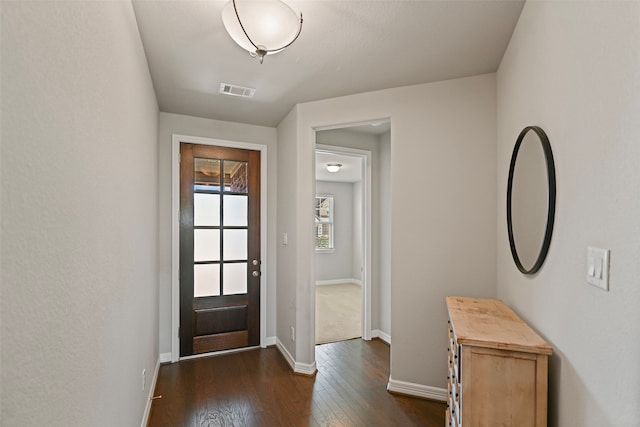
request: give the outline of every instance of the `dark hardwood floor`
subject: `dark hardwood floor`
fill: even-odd
[[[154,395],[163,397],[153,401],[148,426],[371,426],[444,426],[446,404],[438,402],[390,394],[386,390],[389,374],[389,347],[379,340],[366,341],[356,339],[316,346],[318,372],[315,378],[294,375],[286,362],[275,347],[196,359],[161,366]]]

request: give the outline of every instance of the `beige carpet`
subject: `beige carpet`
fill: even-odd
[[[362,333],[361,315],[362,305],[362,287],[352,283],[343,283],[345,284],[327,285],[316,286],[316,344],[319,344],[344,340],[361,337]]]

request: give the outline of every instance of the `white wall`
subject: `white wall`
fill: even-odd
[[[509,304],[549,341],[555,350],[550,363],[549,426],[638,426],[640,389],[640,287],[637,282],[640,275],[640,176],[638,172],[640,141],[640,2],[592,2],[534,1],[526,3],[511,42],[497,74],[498,112],[498,296]],[[517,135],[525,125],[538,124],[548,133],[555,160],[557,183],[557,206],[554,232],[548,257],[540,272],[534,276],[524,276],[517,271],[511,257],[506,230],[506,185],[510,157]],[[610,293],[585,284],[587,245],[611,249]]]
[[[392,252],[391,326],[393,341],[391,349],[391,376],[393,380],[444,388],[446,383],[446,311],[444,299],[448,293],[490,297],[496,294],[496,235],[495,76],[491,74],[442,82],[372,92],[298,105],[296,109],[297,138],[295,160],[300,166],[290,178],[295,180],[297,198],[290,199],[298,213],[297,224],[298,261],[295,266],[279,264],[278,274],[286,274],[279,269],[296,269],[298,274],[299,303],[297,317],[297,350],[305,349],[306,354],[297,353],[299,360],[307,363],[313,360],[314,338],[311,296],[314,274],[312,232],[312,216],[308,214],[313,196],[314,128],[391,117]]]
[[[135,426],[141,424],[158,358],[158,185],[157,152],[158,109],[131,2],[20,2],[2,1],[2,135],[2,212],[1,379],[2,397],[0,418],[3,426]],[[141,386],[142,370],[146,368],[146,391]]]
[[[316,281],[340,280],[353,278],[354,229],[355,225],[361,228],[361,224],[354,224],[354,213],[353,183],[346,183],[323,181],[316,181],[316,194],[334,196],[334,251],[316,252]]]
[[[160,333],[160,353],[171,353],[171,347],[171,187],[171,153],[172,135],[176,134],[258,144],[267,146],[267,165],[262,165],[267,167],[267,254],[263,254],[263,264],[266,268],[267,290],[267,318],[266,333],[267,337],[274,337],[276,326],[276,300],[275,295],[276,285],[276,227],[277,153],[275,128],[249,125],[160,112],[159,119],[159,213],[160,313],[159,325]]]
[[[278,207],[277,226],[277,237],[278,241],[277,260],[277,336],[279,342],[295,361],[297,357],[295,341],[291,339],[290,327],[296,327],[298,270],[298,237],[296,202],[296,178],[298,170],[296,139],[297,108],[294,108],[280,124],[277,129],[278,148],[277,189],[277,203]],[[313,205],[311,200],[305,212],[313,219]],[[314,246],[312,242],[308,242],[310,252]],[[286,233],[288,243],[283,242]]]

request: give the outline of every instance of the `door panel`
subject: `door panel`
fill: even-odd
[[[260,153],[256,151],[182,143],[180,147],[181,156],[180,167],[180,356],[233,348],[259,345],[260,259],[260,226],[259,222],[260,200]]]

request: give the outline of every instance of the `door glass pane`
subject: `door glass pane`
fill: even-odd
[[[194,193],[194,226],[220,226],[220,194]]]
[[[223,254],[224,260],[228,261],[231,260],[247,260],[247,229],[243,230],[224,230]]]
[[[248,189],[247,170],[247,162],[241,162],[224,160],[225,191],[241,193],[247,193]]]
[[[224,195],[224,206],[223,210],[224,220],[224,226],[248,226],[248,197],[245,195]]]
[[[220,294],[220,264],[196,264],[194,267],[194,297],[219,296]]]
[[[220,230],[204,229],[194,229],[194,261],[220,261]]]
[[[196,189],[210,190],[211,191],[215,190],[219,191],[220,187],[220,160],[216,159],[194,158],[194,183]]]
[[[234,263],[232,264],[224,264],[223,271],[224,295],[240,294],[247,293],[247,263]]]

